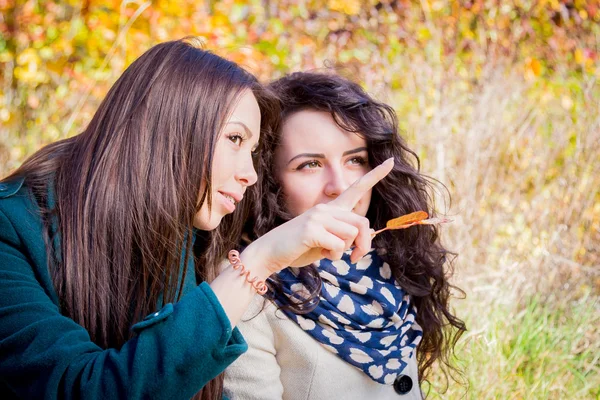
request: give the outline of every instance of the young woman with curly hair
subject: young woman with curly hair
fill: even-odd
[[[384,232],[374,237],[371,250],[360,259],[350,249],[338,260],[323,259],[306,269],[288,268],[271,277],[267,297],[272,303],[257,299],[239,326],[249,343],[250,350],[226,370],[225,389],[234,399],[368,399],[422,398],[420,385],[437,360],[447,372],[455,343],[465,330],[465,325],[449,308],[451,286],[448,281],[448,270],[452,254],[439,243],[439,226],[421,225],[407,229]],[[390,219],[419,210],[435,215],[430,196],[431,182],[419,172],[419,159],[399,134],[397,118],[391,107],[373,99],[358,85],[337,75],[305,72],[287,75],[269,86],[279,98],[283,118],[273,137],[265,137],[258,167],[259,182],[256,186],[253,216],[246,226],[247,240],[256,240],[268,231],[313,207],[333,201],[354,182],[384,160],[393,157],[395,164],[390,174],[366,193],[353,209],[372,228],[383,228]]]

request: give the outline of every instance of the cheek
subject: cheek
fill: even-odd
[[[322,191],[319,184],[314,177],[307,176],[301,177],[292,177],[283,175],[280,179],[286,203],[285,205],[288,212],[289,212],[294,216],[298,216],[320,202],[320,194]]]
[[[222,184],[227,181],[228,178],[233,175],[234,167],[234,161],[231,154],[228,153],[226,146],[222,145],[225,143],[220,143],[215,150],[212,165],[212,184],[213,190],[217,188]]]
[[[365,168],[359,168],[349,171],[348,175],[350,180],[348,181],[353,182],[359,179],[368,173],[368,172],[372,169],[367,166],[363,167]]]

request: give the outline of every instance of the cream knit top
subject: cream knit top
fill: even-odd
[[[329,399],[362,400],[380,399],[385,400],[421,400],[422,396],[418,384],[418,371],[414,354],[401,374],[409,376],[402,379],[412,381],[412,389],[406,394],[398,394],[391,385],[383,385],[373,380],[362,371],[343,360],[325,348],[280,311],[270,302],[266,302],[258,294],[251,304],[238,326],[249,346],[248,351],[237,359],[225,372],[224,394],[232,400],[272,400],[276,399],[295,400],[312,400]]]

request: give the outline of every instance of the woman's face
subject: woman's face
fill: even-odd
[[[275,154],[277,177],[282,186],[288,212],[295,216],[320,203],[327,203],[337,197],[350,185],[369,171],[367,145],[365,139],[353,133],[342,130],[335,122],[330,113],[312,110],[303,110],[290,115],[283,123],[281,143]],[[371,196],[370,190],[359,202],[352,211],[365,217],[369,207]]]
[[[206,200],[194,219],[194,226],[199,229],[208,231],[216,228],[224,216],[234,211],[237,203],[241,201],[247,187],[257,182],[257,175],[253,165],[252,156],[252,151],[256,149],[260,136],[260,128],[261,118],[259,106],[254,95],[251,90],[247,89],[241,95],[224,126],[216,145],[213,157],[211,188],[212,200],[210,207]],[[205,188],[200,188],[202,193]]]

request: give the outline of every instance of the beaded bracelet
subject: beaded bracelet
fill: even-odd
[[[268,288],[265,282],[261,280],[256,277],[250,279],[250,272],[242,263],[239,257],[239,252],[236,250],[230,250],[228,254],[228,258],[230,263],[234,270],[240,270],[241,276],[245,277],[245,280],[252,285],[252,287],[256,290],[258,294],[263,295],[267,292]]]

